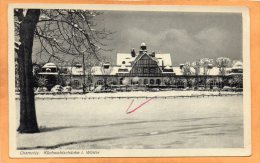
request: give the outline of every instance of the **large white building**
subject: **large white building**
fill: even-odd
[[[75,88],[80,88],[85,80],[85,85],[115,85],[113,86],[128,85],[156,87],[169,86],[179,88],[189,87],[196,82],[196,86],[202,86],[215,87],[213,86],[223,87],[223,79],[229,80],[235,76],[242,76],[243,72],[243,66],[242,62],[237,62],[232,66],[234,67],[226,68],[225,77],[220,74],[219,68],[210,65],[207,69],[207,74],[204,73],[202,66],[196,75],[195,69],[191,67],[189,75],[185,74],[183,68],[183,64],[177,67],[173,67],[170,53],[164,53],[164,54],[153,52],[149,52],[145,43],[142,43],[138,52],[133,49],[128,53],[117,53],[116,65],[111,65],[108,63],[104,63],[100,66],[95,66],[83,73],[83,67],[79,64],[72,67],[63,67],[67,71],[64,73],[59,73],[62,77],[66,84],[70,83]],[[42,67],[42,71],[40,74],[45,76],[52,75],[58,75],[58,69],[53,63],[48,63]],[[225,81],[226,83],[231,82]]]

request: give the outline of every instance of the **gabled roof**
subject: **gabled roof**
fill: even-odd
[[[148,54],[146,53],[142,53],[144,54],[139,54],[136,58],[132,66],[133,67],[142,57],[146,56],[157,63],[157,65],[160,71],[162,72],[162,69],[158,66],[158,62],[156,58],[152,57]]]
[[[130,53],[117,53],[117,65],[120,66],[121,66],[123,61],[125,61],[125,65],[127,66],[131,66],[131,62],[135,61],[138,56],[141,56],[138,54],[137,53],[136,57],[132,57]],[[158,66],[162,66],[162,61],[164,62],[164,66],[172,66],[171,56],[170,53],[166,53],[164,54],[155,54],[156,61],[157,59],[158,61]]]

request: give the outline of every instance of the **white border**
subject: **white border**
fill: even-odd
[[[8,9],[8,57],[8,65],[9,75],[8,77],[9,91],[9,153],[11,158],[26,158],[57,157],[169,157],[176,156],[174,157],[189,156],[247,156],[251,155],[251,99],[250,54],[250,24],[249,11],[247,7],[207,6],[181,6],[159,5],[106,5],[69,4],[9,4]],[[15,93],[15,83],[14,76],[15,72],[14,59],[14,22],[13,9],[15,8],[42,8],[55,9],[59,8],[68,9],[78,9],[101,10],[139,11],[151,11],[174,12],[206,12],[229,13],[242,13],[243,23],[243,67],[244,71],[243,73],[244,93],[243,97],[244,119],[244,148],[232,148],[192,149],[120,149],[98,150],[100,152],[98,155],[84,154],[72,155],[58,154],[48,155],[44,154],[44,151],[70,151],[68,150],[32,150],[40,153],[37,155],[21,155],[19,150],[16,149],[16,123]],[[72,151],[77,151],[81,152],[84,150],[69,150]],[[95,149],[87,151],[95,151]]]

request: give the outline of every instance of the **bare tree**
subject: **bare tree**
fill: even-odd
[[[226,72],[226,68],[231,66],[231,60],[228,58],[224,57],[220,57],[216,59],[216,65],[219,69],[219,75],[221,75],[221,77],[218,77],[218,81],[219,85],[221,83],[222,88],[223,86],[223,82],[225,78]]]
[[[16,36],[15,49],[18,59],[20,87],[20,125],[17,132],[24,133],[30,133],[39,132],[36,116],[33,85],[32,62],[32,49],[34,41],[38,40],[41,46],[36,54],[48,54],[50,59],[54,58],[58,60],[63,60],[63,55],[82,56],[83,66],[83,70],[85,74],[85,60],[92,56],[99,60],[98,56],[101,50],[108,50],[103,48],[107,45],[100,41],[107,38],[112,33],[103,29],[99,30],[95,29],[96,25],[93,20],[94,17],[102,13],[101,12],[82,10],[58,10],[22,9],[14,9],[15,21],[15,32]]]
[[[204,86],[206,89],[207,82],[207,78],[209,71],[210,67],[209,69],[210,65],[214,64],[213,63],[213,59],[206,58],[202,58],[201,60],[200,58],[200,65],[201,65],[203,69],[204,81]]]
[[[203,75],[208,75],[209,70],[209,66],[213,64],[213,59],[206,58],[202,58],[201,60],[200,58],[200,64],[203,69]]]
[[[192,84],[191,83],[190,77],[191,73],[191,66],[190,62],[186,62],[183,66],[182,68],[182,72],[186,79],[187,85],[189,88]]]
[[[195,71],[194,73],[196,77],[195,83],[196,87],[196,89],[197,89],[199,81],[198,76],[200,73],[201,64],[199,60],[195,61],[191,64],[191,68],[192,66]]]
[[[36,9],[28,10],[17,9],[14,14],[17,18],[19,25],[19,31],[18,29],[19,37],[19,42],[15,42],[16,50],[18,58],[19,75],[20,95],[20,125],[17,131],[24,133],[33,133],[39,131],[37,123],[35,108],[34,93],[34,89],[33,84],[34,84],[32,68],[32,52],[34,33],[40,14],[40,10]]]
[[[112,83],[108,83],[108,77],[111,73],[113,71],[113,67],[109,64],[111,63],[102,63],[102,66],[100,68],[102,75],[103,75],[104,85],[105,90],[107,90],[108,86],[109,85]]]
[[[127,92],[127,88],[129,84],[129,79],[128,78],[124,78],[122,82],[122,84],[126,86],[126,90]]]
[[[226,71],[226,68],[231,66],[231,60],[229,58],[223,57],[219,57],[218,59],[217,57],[216,64],[216,65],[219,69],[219,74],[221,75],[225,75]]]

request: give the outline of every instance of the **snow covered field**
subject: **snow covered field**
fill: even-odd
[[[84,99],[95,98],[116,98],[118,97],[123,98],[127,98],[143,97],[173,97],[188,96],[186,97],[195,96],[203,96],[201,95],[209,96],[228,95],[232,95],[241,94],[241,92],[230,92],[220,91],[222,92],[216,91],[160,91],[156,92],[142,91],[134,91],[132,92],[126,92],[106,93],[97,93],[77,94],[71,94],[67,93],[63,94],[39,94],[35,96],[37,100],[38,99],[71,99],[80,98]],[[16,95],[17,100],[19,96],[20,95]]]
[[[41,129],[41,133],[31,134],[17,134],[17,145],[18,149],[108,149],[139,149],[168,148],[235,148],[243,147],[243,120],[242,95],[236,96],[214,96],[194,98],[159,98],[153,99],[131,114],[126,114],[126,111],[132,100],[134,99],[133,108],[146,100],[145,98],[129,99],[125,98],[121,99],[112,98],[89,99],[37,99],[36,104],[38,123]],[[19,100],[16,100],[17,112],[17,126],[19,119]],[[149,92],[150,97],[154,97],[162,92]],[[136,92],[133,96],[140,96],[144,92]],[[119,93],[114,94],[112,93],[108,96],[119,95]],[[84,96],[88,96],[97,95],[93,93]],[[163,94],[172,95],[173,94],[163,92]],[[122,92],[120,96],[125,95]]]

